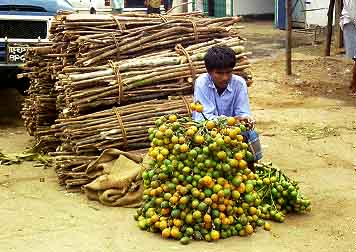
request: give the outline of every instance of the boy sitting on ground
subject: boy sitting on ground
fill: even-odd
[[[194,98],[195,101],[201,103],[203,106],[203,113],[193,112],[193,119],[197,121],[203,120],[204,116],[208,119],[213,119],[221,116],[234,117],[238,120],[247,122],[251,125],[255,125],[255,122],[251,116],[247,87],[246,82],[242,77],[232,74],[234,68],[236,64],[235,52],[230,48],[226,46],[216,46],[209,49],[204,59],[206,68],[208,73],[201,74],[195,81]],[[257,132],[252,129],[244,132],[244,136],[249,144],[250,150],[254,155],[256,161],[262,158],[262,153],[258,135]]]

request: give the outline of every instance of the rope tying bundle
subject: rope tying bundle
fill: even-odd
[[[127,133],[123,123],[119,109],[115,107],[112,108],[112,109],[114,112],[119,123],[120,127],[122,131],[123,140],[124,148],[126,149],[128,148]]]
[[[118,85],[119,85],[119,105],[124,99],[124,89],[123,87],[124,83],[121,76],[119,68],[119,65],[117,65],[111,61],[110,60],[109,64],[113,70],[114,73],[116,77]]]
[[[193,82],[196,78],[196,70],[194,66],[193,62],[189,54],[181,44],[177,44],[175,47],[176,52],[180,55],[184,55],[186,58],[189,64],[190,69],[193,80]]]

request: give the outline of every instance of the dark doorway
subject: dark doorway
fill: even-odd
[[[213,0],[208,0],[208,15],[210,16],[214,16],[215,12],[214,8],[215,4],[215,1]]]
[[[125,0],[125,6],[123,7],[128,8],[141,8],[145,7],[144,4],[144,0]]]

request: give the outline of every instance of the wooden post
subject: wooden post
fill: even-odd
[[[327,26],[326,43],[325,51],[324,55],[326,56],[330,56],[331,43],[332,35],[333,18],[334,12],[335,0],[330,0],[328,12],[328,22]]]
[[[291,75],[292,73],[292,5],[291,0],[285,0],[286,18],[286,71],[287,75]]]
[[[342,11],[343,5],[343,1],[341,0],[336,0],[335,5],[335,44],[336,52],[338,53],[343,46],[343,33],[339,24],[340,24],[340,19]]]

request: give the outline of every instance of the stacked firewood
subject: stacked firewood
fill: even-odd
[[[64,74],[59,75],[59,80],[56,84],[56,90],[62,90],[62,100],[65,104],[63,114],[64,117],[72,116],[89,113],[99,109],[119,105],[124,105],[147,100],[166,97],[173,94],[178,95],[192,94],[194,79],[200,74],[206,71],[203,59],[206,52],[209,47],[214,44],[227,44],[235,51],[238,63],[234,69],[234,73],[241,75],[246,78],[249,83],[251,82],[251,77],[245,70],[251,66],[246,58],[248,54],[244,52],[244,47],[240,46],[242,40],[238,39],[230,39],[228,40],[214,40],[207,43],[201,43],[184,49],[180,44],[176,48],[177,52],[166,52],[147,55],[127,60],[115,62],[111,62],[107,65],[91,68],[92,72],[88,72],[87,68],[73,67],[67,67],[63,69]]]
[[[210,46],[223,44],[231,47],[236,53],[237,63],[234,73],[244,77],[250,85],[252,81],[249,71],[248,53],[242,45],[244,41],[237,33],[239,18],[229,17],[212,19],[182,15],[170,16],[133,14],[113,16],[107,15],[58,15],[52,23],[50,40],[52,44],[32,49],[27,53],[28,61],[25,67],[25,76],[31,78],[30,94],[24,105],[22,114],[27,129],[37,140],[46,142],[43,150],[53,156],[60,183],[70,190],[76,190],[90,181],[85,172],[88,165],[105,149],[114,148],[125,150],[133,150],[148,147],[147,129],[153,126],[156,119],[163,115],[173,113],[188,117],[194,81],[205,69],[203,57]]]
[[[57,96],[54,88],[55,78],[49,70],[56,61],[57,54],[53,54],[53,52],[51,44],[43,44],[39,47],[32,47],[27,52],[29,60],[24,67],[24,73],[18,75],[19,78],[28,78],[30,81],[30,86],[27,92],[28,95],[25,99],[24,105],[21,113],[24,120],[24,123],[30,135],[34,136],[37,142],[41,142],[42,149],[46,152],[57,147],[60,142],[57,138],[54,137],[51,127],[55,120],[58,116],[56,104]]]
[[[149,141],[147,132],[150,127],[154,127],[156,120],[165,115],[172,113],[182,117],[189,116],[191,112],[189,106],[192,101],[191,97],[179,96],[181,97],[170,97],[170,99],[154,100],[150,100],[119,107],[114,107],[111,109],[66,119],[57,119],[53,129],[56,131],[55,136],[62,140],[62,145],[54,152],[49,153],[56,161],[56,168],[60,183],[70,190],[75,190],[79,186],[90,182],[85,172],[90,162],[94,160],[99,153],[106,149],[113,148],[124,150],[135,150],[149,147]]]

